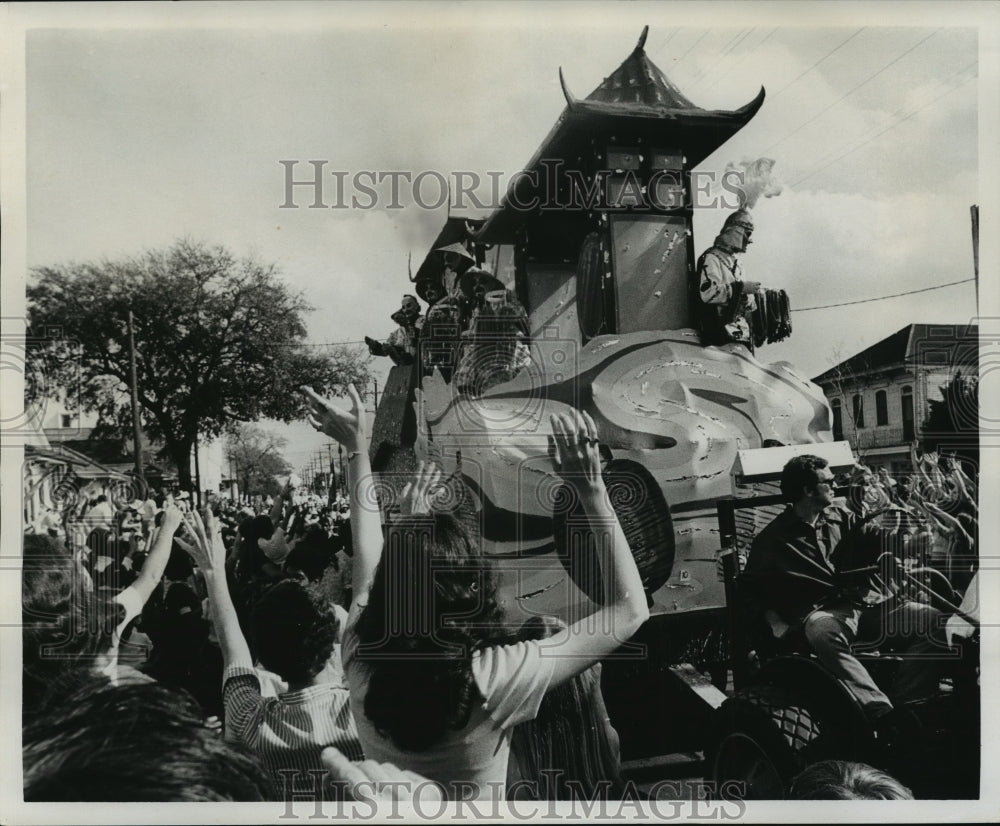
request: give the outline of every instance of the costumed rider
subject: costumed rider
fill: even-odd
[[[752,351],[753,344],[748,316],[756,309],[756,293],[761,285],[757,282],[745,281],[738,256],[746,251],[754,228],[750,212],[745,208],[741,208],[727,217],[719,234],[711,247],[702,254],[697,263],[697,294],[695,298],[698,324],[703,345],[742,344]]]
[[[389,316],[398,326],[385,341],[381,342],[366,336],[364,340],[373,356],[389,356],[395,365],[412,365],[417,352],[417,340],[424,322],[419,301],[413,295],[405,294],[402,299],[400,309]]]
[[[513,292],[488,271],[473,267],[460,278],[460,288],[472,307],[468,329],[462,334],[463,344],[453,382],[459,391],[472,396],[477,396],[494,386],[510,380],[531,363],[527,338],[528,326],[526,313]]]
[[[421,350],[424,367],[429,370],[440,369],[445,381],[450,381],[452,373],[457,366],[461,335],[467,327],[472,308],[468,297],[463,294],[460,285],[460,277],[475,264],[475,258],[461,241],[435,249],[440,256],[441,274],[439,279],[426,281],[418,285],[418,291],[430,304],[423,327]]]

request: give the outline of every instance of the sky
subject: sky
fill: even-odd
[[[981,36],[959,3],[948,15],[918,3],[893,13],[804,5],[708,4],[713,10],[677,4],[428,5],[290,4],[277,10],[267,4],[102,7],[105,16],[85,17],[76,5],[46,11],[25,38],[26,128],[26,262],[28,267],[124,256],[186,236],[277,263],[285,279],[316,308],[307,320],[310,342],[340,342],[387,335],[401,294],[408,291],[407,254],[421,261],[448,213],[422,208],[404,194],[402,209],[373,208],[309,209],[309,193],[296,190],[297,209],[284,209],[284,160],[298,160],[297,179],[311,174],[307,160],[326,160],[326,170],[424,171],[514,174],[525,165],[564,108],[558,68],[577,97],[583,98],[631,52],[644,24],[651,26],[645,52],[694,103],[707,109],[740,107],[765,87],[767,97],[757,117],[697,168],[720,174],[728,162],[771,156],[785,191],[755,207],[755,241],[742,262],[746,277],[789,292],[794,313],[792,339],[760,350],[761,361],[789,360],[810,377],[912,322],[967,323],[978,315],[972,282],[883,301],[813,311],[805,308],[888,295],[973,278],[969,206],[980,201],[979,123]],[[293,441],[287,455],[297,465],[324,441],[303,424],[277,428]],[[701,208],[694,217],[695,255],[711,244],[726,212]]]

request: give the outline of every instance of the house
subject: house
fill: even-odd
[[[62,448],[87,458],[123,478],[132,476],[134,465],[131,439],[98,438],[95,433],[98,423],[97,412],[72,410],[57,396],[47,397],[41,416],[42,431],[46,444],[58,449]],[[203,439],[198,446],[197,466],[200,473],[201,489],[205,491],[220,491],[229,489],[234,484],[225,465],[223,439]],[[144,459],[144,477],[147,484],[153,490],[160,488],[169,489],[175,486],[177,479],[176,471],[150,459]],[[149,454],[152,449],[143,435],[143,454]],[[136,498],[144,498],[146,492],[136,490]]]
[[[957,372],[978,377],[978,326],[974,324],[910,324],[812,379],[828,397],[833,415],[833,436],[835,440],[845,439],[852,444],[861,460],[867,464],[884,466],[891,472],[911,471],[909,452],[911,443],[922,438],[921,426],[929,411],[928,400],[940,398],[939,388],[949,382]]]

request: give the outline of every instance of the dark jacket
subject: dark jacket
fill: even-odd
[[[859,519],[847,510],[830,506],[813,527],[800,519],[790,507],[780,514],[756,536],[752,543],[745,570],[740,578],[740,588],[748,606],[757,613],[771,608],[786,622],[793,624],[800,621],[818,605],[834,600],[859,599],[858,594],[844,587],[838,572],[873,564],[881,548],[880,535],[874,526]]]

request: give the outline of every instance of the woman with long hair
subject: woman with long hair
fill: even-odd
[[[344,632],[343,662],[359,733],[367,758],[415,771],[442,784],[449,799],[504,798],[512,727],[535,717],[544,694],[596,663],[628,640],[649,616],[640,576],[602,481],[597,428],[590,416],[574,411],[550,417],[555,471],[574,491],[588,517],[601,563],[605,593],[596,613],[571,624],[546,639],[514,641],[513,630],[505,626],[494,573],[478,545],[452,514],[433,512],[433,500],[441,482],[441,469],[422,463],[414,480],[403,488],[400,505],[401,519],[383,535],[366,446],[362,403],[354,387],[349,388],[352,410],[341,410],[307,388],[312,426],[344,445],[348,453],[354,527],[353,600]]]

